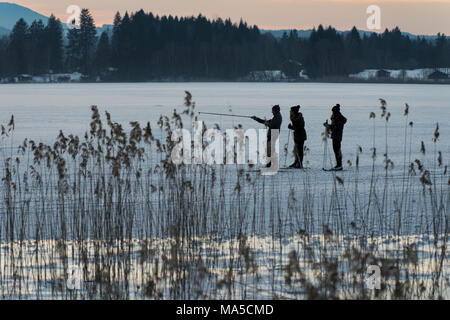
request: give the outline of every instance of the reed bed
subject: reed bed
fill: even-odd
[[[355,160],[349,161],[345,172],[330,174],[324,185],[317,182],[317,171],[305,171],[295,177],[263,176],[240,165],[173,165],[170,155],[175,143],[170,138],[172,131],[195,121],[195,103],[186,91],[185,110],[170,117],[161,116],[155,127],[133,121],[126,130],[106,112],[104,121],[95,106],[91,106],[92,118],[89,131],[82,137],[60,133],[52,146],[27,139],[17,148],[13,145],[14,119],[2,127],[1,142],[2,173],[0,219],[0,298],[5,299],[432,299],[449,299],[449,263],[447,255],[449,223],[449,180],[446,161],[437,149],[439,126],[433,137],[435,162],[427,169],[414,151],[411,133],[414,124],[408,121],[408,106],[405,107],[404,163],[400,176],[393,173],[387,141],[390,114],[385,101],[381,100],[381,116],[385,121],[386,148],[380,166],[375,147],[371,150],[372,166],[362,171],[359,164],[362,151],[359,147]],[[369,290],[365,281],[369,264],[381,266],[381,288]],[[80,279],[79,287],[73,288],[67,282],[75,277]],[[369,122],[377,116],[371,112]],[[422,143],[421,154],[427,153]]]

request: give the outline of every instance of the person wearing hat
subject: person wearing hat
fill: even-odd
[[[333,144],[333,150],[335,154],[336,162],[335,170],[342,170],[342,159],[341,144],[343,133],[344,126],[347,121],[347,119],[341,114],[340,109],[340,105],[336,104],[332,109],[332,114],[330,118],[332,124],[324,123],[324,125],[331,133],[331,137]]]
[[[269,120],[264,120],[255,116],[252,116],[251,119],[263,124],[267,127],[268,127],[267,138],[267,157],[271,158],[271,130],[280,130],[282,121],[282,117],[280,111],[280,106],[275,104],[272,108],[272,110],[273,118]],[[271,167],[271,162],[267,163],[267,167]]]
[[[291,168],[298,168],[303,169],[303,155],[304,143],[307,138],[305,127],[305,122],[302,113],[299,113],[300,105],[296,106],[291,107],[290,112],[290,116],[291,124],[288,125],[288,128],[294,131],[294,149],[293,151],[295,159],[294,163],[289,166]]]

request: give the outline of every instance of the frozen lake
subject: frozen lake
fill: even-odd
[[[239,173],[234,166],[222,166],[213,173],[192,166],[178,167],[178,177],[172,180],[159,171],[136,176],[136,161],[130,174],[123,168],[120,183],[111,178],[111,162],[106,165],[102,189],[98,177],[102,172],[93,161],[88,166],[89,174],[81,174],[80,163],[66,154],[68,191],[62,195],[65,184],[60,185],[55,168],[33,163],[40,177],[31,169],[29,152],[21,156],[20,169],[12,170],[12,180],[2,179],[0,210],[0,259],[3,272],[0,276],[0,295],[5,297],[82,298],[106,297],[125,298],[152,298],[154,289],[164,298],[195,298],[190,290],[180,293],[173,289],[188,283],[205,294],[205,298],[297,298],[306,296],[303,286],[286,285],[286,266],[292,263],[293,253],[297,252],[302,269],[314,280],[314,266],[327,265],[326,252],[333,258],[339,257],[339,268],[345,276],[339,288],[351,287],[353,273],[346,262],[368,263],[355,258],[347,259],[346,255],[355,244],[361,250],[368,250],[370,243],[377,243],[373,250],[383,258],[393,258],[403,261],[400,270],[413,269],[415,289],[425,279],[427,289],[434,287],[431,281],[437,274],[442,275],[438,283],[444,298],[448,298],[450,265],[442,241],[447,243],[448,225],[448,173],[444,167],[449,164],[450,89],[442,85],[283,83],[155,83],[119,84],[28,84],[0,86],[0,123],[6,125],[14,113],[15,129],[12,137],[2,140],[0,157],[2,170],[8,158],[14,159],[17,153],[8,151],[10,146],[16,147],[26,138],[53,144],[60,130],[82,136],[90,129],[91,105],[97,105],[104,121],[104,111],[110,111],[113,120],[129,128],[129,121],[151,122],[155,136],[160,134],[157,122],[161,115],[171,116],[175,108],[180,114],[184,109],[184,90],[191,91],[197,111],[252,115],[269,118],[273,104],[281,105],[283,120],[280,142],[280,165],[290,164],[293,157],[285,158],[282,149],[288,140],[289,107],[300,103],[308,135],[305,163],[307,170],[283,170],[273,176],[262,176],[255,170]],[[322,171],[324,150],[322,138],[323,124],[336,102],[348,120],[344,130],[343,155],[345,170],[336,174]],[[79,297],[65,287],[63,281],[67,271],[68,253],[71,246],[73,263],[84,267],[86,283]],[[223,131],[240,124],[246,129],[263,127],[251,119],[200,115],[210,129],[216,123]],[[407,165],[417,159],[431,172],[432,185],[423,183],[421,178],[426,175],[415,166],[416,175],[409,175]],[[103,261],[115,261],[116,266],[126,266],[109,280],[104,280],[101,271],[105,265]],[[187,266],[189,273],[181,278],[159,265]],[[381,117],[379,97],[387,100],[387,111],[391,113],[388,125]],[[119,296],[96,292],[104,285],[118,285]],[[144,158],[147,168],[160,163],[155,152],[148,152]],[[395,165],[385,172],[386,128],[389,158]],[[358,171],[354,165],[359,145],[362,149]],[[432,139],[438,121],[440,137],[435,144]],[[372,149],[374,143],[378,151],[372,172]],[[329,143],[327,166],[332,166],[334,161]],[[404,117],[405,102],[410,105],[408,118]],[[17,291],[17,280],[22,282],[25,292]],[[234,283],[234,292],[225,290],[228,283]],[[72,239],[89,240],[81,246]],[[182,239],[177,249],[172,239]],[[419,152],[422,140],[427,153]],[[376,113],[376,120],[369,119],[370,112]],[[439,150],[442,166],[437,166]],[[112,195],[103,203],[103,195]],[[119,238],[120,245],[110,241]],[[406,251],[408,259],[401,260]],[[154,280],[146,278],[155,273]],[[316,257],[309,256],[310,248]],[[129,188],[120,192],[122,185]]]
[[[344,131],[343,151],[345,159],[354,158],[355,149],[358,144],[367,152],[372,146],[372,124],[369,120],[369,113],[373,111],[377,114],[377,148],[384,147],[384,120],[380,119],[379,97],[385,99],[388,104],[388,111],[392,113],[389,123],[389,142],[391,156],[395,158],[397,152],[403,153],[403,140],[405,121],[403,116],[404,104],[408,103],[410,107],[409,121],[414,121],[413,135],[418,149],[422,139],[427,146],[431,141],[437,121],[441,127],[440,149],[448,155],[450,139],[446,138],[450,120],[450,91],[448,86],[441,85],[391,84],[337,84],[315,83],[124,83],[116,84],[34,84],[4,85],[0,86],[0,123],[6,124],[13,113],[16,121],[15,142],[20,143],[25,137],[52,143],[61,128],[66,134],[71,133],[82,135],[89,127],[91,105],[97,105],[101,111],[108,110],[114,120],[125,125],[131,121],[150,122],[154,127],[160,115],[169,115],[174,109],[183,110],[184,89],[190,91],[197,106],[196,111],[209,111],[226,113],[231,110],[236,114],[271,117],[271,105],[278,104],[282,107],[283,120],[280,145],[287,143],[287,126],[289,122],[289,107],[298,104],[302,106],[301,111],[305,119],[308,138],[306,145],[311,151],[306,160],[316,162],[316,155],[321,159],[323,151],[321,136],[323,129],[322,123],[330,116],[330,108],[338,102],[342,107],[342,113],[349,119]],[[210,116],[199,117],[209,126],[217,122],[224,129],[230,129],[239,122],[246,129],[263,127],[250,119]]]
[[[376,146],[381,159],[385,145],[384,132],[385,119],[380,119],[379,97],[385,99],[392,115],[389,121],[388,140],[390,157],[396,165],[403,161],[405,118],[403,114],[405,102],[410,106],[409,121],[413,121],[412,140],[412,150],[418,152],[422,139],[426,147],[430,147],[436,123],[439,122],[441,135],[437,145],[447,162],[450,149],[449,131],[450,113],[450,89],[445,85],[384,84],[281,83],[118,83],[114,84],[25,84],[0,86],[0,123],[6,124],[14,113],[16,125],[14,140],[17,145],[25,138],[52,143],[61,128],[65,134],[72,133],[82,135],[89,127],[91,105],[97,105],[101,111],[107,110],[111,113],[113,120],[122,123],[126,129],[129,121],[139,121],[144,124],[149,120],[154,128],[160,115],[170,115],[174,109],[183,110],[184,90],[190,91],[197,106],[196,110],[225,113],[230,112],[243,115],[256,115],[260,117],[271,117],[271,106],[278,103],[282,109],[283,121],[280,142],[281,149],[287,142],[290,106],[300,104],[306,123],[308,138],[306,145],[310,150],[305,159],[313,167],[322,167],[323,151],[321,133],[323,129],[322,123],[330,116],[330,108],[340,102],[342,112],[348,119],[344,132],[343,146],[344,162],[355,159],[357,145],[361,147],[367,157],[361,156],[361,165],[371,160],[369,151],[373,144],[373,125],[369,118],[369,112],[376,112]],[[210,127],[217,122],[223,130],[232,128],[237,124],[242,124],[244,129],[263,127],[250,119],[212,116],[204,115],[198,119],[204,121]],[[285,162],[282,156],[281,165]]]
[[[330,197],[332,174],[323,172],[324,147],[322,139],[323,123],[330,115],[330,108],[340,102],[342,112],[347,118],[342,146],[344,171],[338,174],[346,183],[346,193],[350,194],[356,180],[359,185],[358,195],[368,201],[373,160],[371,150],[375,141],[377,151],[375,174],[380,180],[384,175],[386,144],[386,120],[381,117],[379,97],[387,100],[387,111],[391,113],[387,129],[388,157],[394,164],[389,171],[389,193],[395,197],[404,187],[404,177],[409,164],[417,159],[431,172],[436,169],[437,151],[441,151],[443,164],[436,173],[442,172],[444,166],[449,164],[450,146],[449,128],[450,114],[450,91],[448,86],[442,85],[287,83],[119,83],[114,84],[32,84],[0,86],[0,123],[6,124],[14,113],[15,127],[12,146],[18,146],[25,137],[53,145],[60,129],[67,135],[71,133],[82,136],[89,128],[91,114],[90,105],[97,105],[104,120],[104,111],[110,111],[113,120],[129,128],[129,121],[140,121],[143,127],[150,120],[155,136],[161,135],[157,125],[160,115],[170,116],[176,108],[180,114],[184,109],[184,90],[190,91],[196,104],[196,111],[257,115],[262,118],[271,116],[271,106],[277,104],[281,105],[283,121],[280,137],[280,167],[284,167],[294,161],[290,151],[287,157],[282,148],[288,143],[289,107],[300,103],[305,120],[308,139],[304,145],[310,150],[305,153],[305,165],[311,170],[282,172],[269,179],[273,193],[266,200],[268,204],[278,197],[286,201],[291,190],[299,195],[305,192],[304,182],[309,186],[308,191],[314,193],[317,199]],[[264,127],[251,119],[206,115],[198,115],[210,129],[216,123],[224,131],[242,123],[244,130]],[[408,233],[422,232],[422,217],[412,215],[416,220],[402,230]],[[227,166],[228,177],[226,189],[231,193],[234,187],[235,166]],[[410,186],[408,192],[419,195],[423,190],[419,180],[421,174],[417,171],[416,182]],[[330,142],[326,166],[334,167],[334,158]],[[432,140],[437,121],[440,127],[440,136],[435,145]],[[359,157],[359,171],[356,179],[355,164],[359,146],[363,149]],[[314,216],[318,221],[315,225],[319,228],[328,221],[320,221],[323,216]],[[445,188],[447,181],[442,175],[437,182]],[[405,102],[410,105],[408,118],[404,117]],[[396,227],[386,222],[387,233]],[[423,140],[427,153],[419,152]],[[375,120],[369,118],[370,112],[376,112]],[[428,214],[426,209],[416,208],[424,214]],[[159,162],[158,157],[151,157],[152,162]],[[387,182],[377,181],[378,186],[383,186]],[[185,126],[189,128],[189,119],[185,118]],[[290,139],[289,152],[293,146],[293,139]],[[3,148],[11,146],[10,138]],[[234,202],[230,193],[226,198]],[[413,121],[413,127],[406,126]]]

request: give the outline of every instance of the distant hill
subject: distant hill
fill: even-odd
[[[261,33],[268,33],[272,34],[275,38],[277,38],[281,39],[285,31],[289,36],[289,34],[292,29],[288,29],[272,30],[268,30],[260,29]],[[302,38],[309,38],[310,34],[312,33],[312,29],[307,29],[309,30],[296,30],[299,37]]]
[[[5,2],[0,2],[0,29],[2,33],[3,29],[12,30],[17,21],[22,17],[29,25],[35,20],[42,20],[43,23],[46,24],[49,18],[45,16],[25,7],[16,4]]]
[[[0,28],[0,37],[2,37],[8,35],[10,32],[11,31],[5,28],[1,27]]]
[[[108,36],[111,37],[112,35],[113,30],[114,26],[109,24],[103,24],[102,27],[98,27],[96,28],[97,32],[97,35],[100,36],[103,32],[107,32]]]
[[[42,20],[45,25],[49,18],[41,14],[25,7],[16,4],[5,2],[0,2],[0,36],[8,35],[13,28],[17,21],[22,17],[27,23],[29,26],[35,20]],[[113,25],[105,24],[103,26],[97,28],[97,34],[100,35],[103,31],[107,31],[110,37],[112,33]],[[65,23],[62,23],[64,29],[67,30],[67,27]]]
[[[275,38],[281,39],[285,31],[289,36],[289,34],[293,29],[268,30],[260,29],[261,33],[268,33],[272,34]],[[435,40],[437,36],[423,35],[415,35],[407,32],[403,32],[401,33],[405,36],[409,36],[411,39],[415,39],[419,37],[424,38],[428,40]],[[306,30],[296,30],[299,37],[302,38],[308,38],[311,34],[313,29],[308,29]],[[359,30],[360,36],[363,37],[364,35],[369,36],[374,32],[368,31]],[[349,33],[351,31],[340,31],[338,30],[337,32],[345,35]]]

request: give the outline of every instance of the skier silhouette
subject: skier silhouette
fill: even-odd
[[[280,111],[280,105],[276,105],[271,108],[273,109],[272,110],[273,118],[269,120],[264,120],[255,116],[252,116],[251,119],[263,124],[267,127],[268,127],[267,138],[266,151],[267,149],[267,157],[271,158],[271,131],[272,129],[276,130],[280,130],[282,121],[282,117]],[[267,169],[271,167],[271,162],[270,162],[266,165]]]
[[[332,124],[324,123],[324,125],[331,133],[331,137],[333,144],[333,150],[335,155],[336,161],[336,166],[332,169],[337,170],[342,170],[342,158],[341,145],[343,134],[344,125],[348,120],[341,114],[340,109],[340,105],[336,104],[332,109],[332,114],[330,118]]]
[[[302,114],[299,110],[301,105],[297,105],[290,108],[290,119],[292,123],[288,125],[288,128],[294,131],[294,152],[295,162],[288,167],[292,168],[303,168],[303,153],[304,143],[307,139],[307,135],[305,129],[305,122]]]

